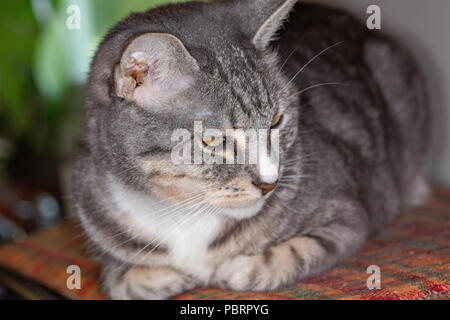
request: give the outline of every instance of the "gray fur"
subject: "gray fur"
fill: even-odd
[[[421,202],[427,193],[422,171],[428,136],[428,106],[422,77],[411,57],[401,46],[380,33],[368,30],[347,14],[315,5],[298,4],[277,36],[278,27],[288,12],[265,24],[281,6],[289,7],[296,1],[231,1],[171,5],[132,15],[112,28],[100,46],[92,64],[85,101],[86,140],[74,173],[73,194],[76,211],[90,239],[97,247],[105,267],[104,275],[105,287],[112,298],[166,298],[198,286],[214,285],[235,290],[275,290],[326,270],[362,247],[368,237],[379,230],[407,207]],[[253,181],[258,178],[253,165],[197,165],[175,166],[170,163],[170,135],[174,129],[185,128],[191,131],[194,120],[203,120],[206,128],[225,128],[229,123],[236,128],[266,128],[277,113],[285,115],[281,127],[281,179],[275,190],[266,196],[264,207],[254,216],[244,219],[236,219],[221,215],[205,218],[219,224],[205,250],[198,248],[200,259],[191,265],[188,260],[180,262],[169,242],[157,247],[141,245],[152,242],[152,236],[140,231],[127,229],[133,214],[119,206],[112,186],[117,185],[143,203],[160,191],[162,181],[172,181],[176,187],[196,191],[197,186],[210,185],[239,202],[242,192],[228,184],[237,179]],[[114,71],[130,41],[145,33],[161,33],[176,36],[199,67],[193,74],[195,81],[186,89],[171,96],[158,105],[143,106],[117,95],[114,84]],[[194,244],[186,243],[186,250],[197,255]],[[142,162],[151,161],[151,170],[142,170]],[[265,48],[275,34],[278,39]],[[312,61],[314,55],[330,47]],[[176,231],[181,236],[188,227]],[[143,258],[137,263],[133,258],[137,256]],[[340,83],[314,87],[323,83]]]

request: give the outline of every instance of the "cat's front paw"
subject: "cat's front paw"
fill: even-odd
[[[256,264],[256,258],[253,256],[239,255],[226,261],[218,267],[213,277],[212,284],[221,288],[234,290],[236,291],[257,290],[259,279],[258,270]]]
[[[119,273],[117,272],[106,275],[105,285],[108,294],[111,299],[118,300],[164,300],[188,290],[193,289],[195,285],[194,281],[190,278],[169,268],[158,268],[136,267],[132,267],[127,270]]]

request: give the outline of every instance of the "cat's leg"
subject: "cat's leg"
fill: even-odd
[[[308,235],[296,237],[268,249],[260,254],[250,256],[240,255],[226,261],[219,266],[212,278],[211,284],[223,288],[240,291],[249,290],[260,291],[273,290],[293,284],[298,281],[319,273],[331,267],[344,258],[352,254],[366,242],[367,232],[358,224],[351,225],[341,222],[336,222],[319,229]]]
[[[190,277],[168,267],[157,267],[153,268],[138,266],[134,266],[124,269],[107,267],[104,272],[104,286],[110,298],[116,300],[158,300],[167,299],[175,295],[194,289],[197,285],[195,281]]]

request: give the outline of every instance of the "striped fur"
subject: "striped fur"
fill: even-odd
[[[104,286],[112,299],[164,299],[199,286],[211,285],[237,290],[273,290],[289,285],[330,268],[359,249],[368,237],[381,228],[409,205],[420,203],[428,193],[422,171],[428,136],[428,109],[423,80],[414,62],[403,48],[387,37],[366,29],[347,14],[313,5],[297,4],[289,18],[286,13],[296,1],[268,0],[231,0],[171,5],[132,15],[112,28],[100,46],[93,62],[85,100],[85,146],[81,150],[73,181],[74,208],[89,238],[97,248],[104,267]],[[276,114],[284,115],[281,125],[279,183],[273,191],[263,195],[256,185],[261,173],[255,165],[175,165],[170,161],[171,133],[180,127],[192,131],[194,120],[202,120],[205,128],[267,128]],[[149,48],[167,48],[148,56],[165,67],[132,80],[133,72],[121,65],[127,47],[133,48],[133,40],[144,33]],[[139,85],[150,88],[136,98],[133,94]],[[156,99],[151,90],[165,80]],[[287,19],[283,27],[278,33],[278,26]],[[179,76],[187,81],[177,84]]]

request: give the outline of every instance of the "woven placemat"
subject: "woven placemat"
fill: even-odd
[[[366,300],[429,299],[448,299],[450,284],[450,190],[436,187],[432,196],[427,204],[404,214],[366,245],[364,249],[351,259],[327,272],[284,290],[264,293],[246,292],[233,292],[213,288],[199,289],[175,297],[175,299],[362,299]],[[70,299],[103,299],[107,296],[101,290],[99,279],[101,272],[101,266],[90,258],[80,229],[68,223],[58,227],[38,232],[21,243],[7,245],[0,248],[0,266],[38,283]],[[65,285],[69,275],[66,271],[69,265],[78,265],[81,269],[81,290],[71,290]],[[381,271],[381,290],[369,290],[366,284],[367,278],[371,275],[366,272],[369,265],[378,265]]]

